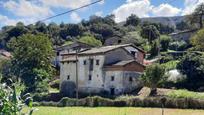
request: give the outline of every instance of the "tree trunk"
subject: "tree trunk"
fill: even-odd
[[[149,96],[156,96],[157,94],[157,88],[150,88],[150,92]]]
[[[200,15],[200,21],[199,19],[200,23],[199,21],[200,25],[200,29],[204,28],[203,27],[203,23],[202,16],[204,15]]]

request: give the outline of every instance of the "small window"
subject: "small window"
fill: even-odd
[[[90,71],[93,71],[93,64],[94,60],[92,59],[90,59],[90,63],[89,68]]]
[[[114,76],[111,76],[111,81],[114,81]]]
[[[70,79],[70,75],[68,75],[67,78],[68,81]]]
[[[99,60],[96,60],[96,65],[99,65]]]
[[[118,44],[120,44],[122,41],[123,40],[118,40]]]
[[[131,51],[131,54],[135,56],[136,51],[135,53],[135,51]]]
[[[92,76],[90,74],[89,77],[89,81],[92,80]]]
[[[132,82],[133,80],[133,78],[131,77],[129,77],[129,81]]]
[[[60,54],[60,52],[57,52],[57,56],[61,55]]]
[[[86,65],[86,60],[85,61],[84,59],[83,64]]]

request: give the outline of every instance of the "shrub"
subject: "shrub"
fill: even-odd
[[[33,95],[33,99],[35,102],[46,101],[50,101],[50,96],[48,94],[42,93],[36,93],[34,94]]]
[[[170,44],[171,38],[169,36],[163,35],[160,37],[160,42],[162,50],[163,51],[167,51],[169,47],[169,42]]]
[[[78,99],[66,98],[68,97],[63,98],[58,102],[39,102],[38,105],[43,106],[56,106],[61,107],[72,106],[76,106],[95,107],[103,106],[128,107],[162,107],[162,103],[165,108],[177,108],[190,109],[188,108],[195,109],[204,109],[204,100],[195,99],[189,98],[180,98],[162,97],[155,97],[137,98],[139,97],[129,98],[128,99],[122,98],[113,100],[96,96],[94,97],[89,97],[81,99],[76,100]]]
[[[172,70],[177,68],[177,64],[180,62],[176,60],[174,61],[170,61],[162,64],[160,65],[165,66],[163,67],[167,70]]]
[[[174,90],[176,91],[172,91],[167,94],[168,97],[177,98],[185,98],[200,99],[204,99],[204,93],[192,92],[193,91],[181,90]]]
[[[173,56],[165,54],[164,57],[163,55],[160,61],[160,63],[164,63],[174,60]]]
[[[53,88],[59,89],[60,79],[57,79],[55,80],[50,83],[50,87]]]
[[[180,51],[185,51],[183,50],[187,49],[188,45],[185,41],[177,41],[170,43],[169,49],[171,50]]]
[[[70,81],[63,81],[61,84],[60,88],[60,92],[61,92],[63,96],[72,97],[74,97],[74,94],[76,87],[75,83]]]
[[[20,96],[21,92],[19,92],[17,91],[19,84],[17,83],[15,83],[10,79],[4,83],[0,83],[0,111],[0,115],[10,115],[25,114],[22,112],[23,108],[27,106],[29,109],[28,113],[25,113],[27,114],[32,115],[32,114],[34,110],[32,107],[33,100],[28,92],[27,94]],[[1,76],[0,78],[0,82],[1,82]]]

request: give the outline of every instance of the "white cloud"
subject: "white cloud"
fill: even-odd
[[[70,15],[71,20],[75,22],[76,22],[76,23],[81,21],[81,17],[75,12],[72,12]]]
[[[99,11],[94,14],[97,16],[102,16],[103,14],[103,12],[101,11]]]
[[[91,3],[91,0],[41,0],[41,2],[45,5],[49,7],[56,7],[69,8],[73,8],[71,9],[79,7],[83,5]]]
[[[178,15],[181,11],[181,9],[174,7],[168,4],[161,4],[157,7],[154,7],[152,11],[153,16],[165,16],[163,17],[168,16],[174,16]]]
[[[11,19],[6,16],[0,14],[0,25],[4,26],[5,25],[16,25],[16,23],[21,22],[22,22],[26,25],[33,23],[36,21],[35,19],[27,18],[13,19]]]
[[[14,25],[18,22],[16,20],[10,19],[6,16],[0,14],[0,25]]]
[[[140,17],[149,17],[149,12],[152,10],[153,6],[151,4],[149,0],[141,0],[135,1],[131,0],[127,0],[127,2],[111,12],[115,15],[115,20],[116,22],[120,22],[126,20],[126,18],[132,14],[135,14]]]
[[[103,5],[105,2],[105,0],[101,0],[103,1],[99,2],[100,5]]]
[[[183,15],[191,14],[195,9],[197,6],[198,5],[202,3],[204,3],[204,0],[185,0],[184,3],[185,8],[183,9],[182,14]]]
[[[5,2],[4,7],[8,10],[12,12],[14,14],[21,17],[46,17],[52,14],[53,13],[48,7],[41,5],[32,3],[32,1],[20,0],[18,1],[20,2],[16,2],[9,0],[11,1]]]

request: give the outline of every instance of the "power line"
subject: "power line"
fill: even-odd
[[[176,0],[168,0],[170,1],[166,0],[166,3],[170,3],[168,4],[178,1]]]
[[[70,10],[56,15],[52,16],[49,17],[41,20],[39,21],[43,21],[42,22],[56,17],[69,13],[83,8],[93,5],[99,2],[104,1],[102,0],[97,0],[97,1],[84,5],[77,8],[73,9]]]

